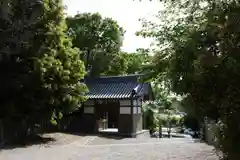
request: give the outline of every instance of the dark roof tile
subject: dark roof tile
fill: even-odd
[[[89,93],[87,93],[88,98],[93,99],[113,99],[118,98],[122,99],[126,98],[130,98],[132,94],[132,90],[139,84],[133,83],[105,83],[107,84],[101,83],[102,84],[95,83],[91,83],[93,84],[87,84],[89,91]]]
[[[91,99],[125,99],[130,98],[133,96],[137,96],[139,92],[140,93],[143,93],[141,92],[143,89],[143,84],[138,82],[138,78],[139,79],[141,75],[130,75],[128,76],[120,76],[110,77],[90,78],[86,78],[85,81],[88,87],[89,91],[87,94],[88,98]],[[136,94],[133,94],[134,88],[136,92]]]

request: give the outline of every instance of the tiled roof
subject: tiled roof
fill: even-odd
[[[143,84],[138,82],[139,75],[131,75],[129,76],[122,76],[110,77],[90,78],[86,78],[86,83],[88,87],[89,91],[87,94],[88,98],[91,99],[124,99],[129,98],[133,96],[138,96],[141,92],[142,87],[143,89]]]

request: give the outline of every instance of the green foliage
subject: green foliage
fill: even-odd
[[[160,84],[159,84],[157,80],[154,83],[153,87],[153,91],[155,96],[155,98],[159,105],[164,107],[165,108],[169,108],[171,105],[171,99],[169,99],[170,92],[169,88],[165,85],[164,85],[165,83],[164,82]]]
[[[64,17],[63,7],[60,1],[50,1],[44,1],[45,3],[43,12],[45,13],[41,22],[43,25],[42,40],[45,40],[42,45],[43,49],[40,51],[45,54],[39,58],[35,64],[35,68],[40,74],[41,82],[43,83],[43,87],[47,92],[48,97],[49,101],[49,105],[52,105],[56,114],[55,114],[57,118],[61,118],[61,112],[65,113],[71,112],[73,108],[77,106],[87,98],[83,94],[87,91],[85,84],[79,82],[84,78],[85,72],[84,64],[79,58],[79,52],[77,49],[73,49],[71,43],[71,39],[69,39],[65,33],[66,29],[67,29]]]
[[[94,14],[88,13],[84,13],[82,14],[78,14],[73,17],[67,17],[68,30],[68,34],[73,38],[73,45],[79,48],[83,53],[80,58],[85,62],[85,66],[90,70],[90,75],[97,76],[105,74],[110,75],[115,75],[122,74],[124,69],[124,62],[120,55],[120,48],[122,44],[122,39],[124,32],[122,28],[118,25],[116,21],[115,21],[110,18],[102,18],[101,14],[95,13]]]
[[[150,57],[148,53],[141,52],[131,53],[126,53],[122,52],[121,54],[122,58],[125,62],[125,67],[126,65],[125,72],[127,74],[131,74],[140,73],[144,72],[144,66],[148,64],[150,61]]]
[[[143,104],[143,110],[144,116],[146,119],[146,126],[153,131],[157,131],[158,128],[164,126],[168,128],[168,133],[170,138],[171,128],[174,127],[181,125],[183,120],[183,116],[179,114],[178,115],[177,108],[175,108],[171,107],[171,105],[174,102],[169,99],[168,98],[168,103],[160,102],[162,101],[154,102],[148,102]]]
[[[20,123],[23,121],[34,123],[46,117],[51,117],[51,115],[58,120],[62,117],[61,114],[70,112],[87,98],[83,95],[87,90],[86,86],[80,82],[83,78],[85,74],[85,70],[83,62],[79,58],[79,51],[72,48],[71,41],[65,33],[66,27],[63,10],[62,2],[58,0],[47,0],[39,1],[35,0],[30,3],[27,0],[19,1],[12,0],[1,3],[0,8],[1,13],[0,18],[1,23],[0,28],[1,32],[0,49],[1,58],[0,65],[1,81],[0,85],[1,91],[0,106],[0,118],[9,121],[17,121]]]
[[[92,14],[88,13],[84,13],[82,14],[78,14],[73,17],[67,17],[68,30],[68,34],[72,37],[74,46],[79,48],[82,51],[81,58],[85,63],[85,65],[90,72],[89,74],[92,76],[107,75],[114,75],[131,74],[140,73],[144,71],[144,66],[149,64],[151,58],[148,54],[148,50],[140,49],[137,50],[136,53],[129,53],[121,52],[120,48],[122,44],[122,39],[124,35],[124,31],[117,23],[117,22],[109,18],[103,18],[100,14],[96,13]]]
[[[30,114],[37,118],[40,111],[35,111],[44,108],[45,101],[39,101],[44,93],[41,89],[40,79],[38,74],[34,70],[34,65],[35,59],[39,53],[39,46],[34,41],[35,37],[35,32],[39,23],[38,17],[40,17],[38,14],[34,16],[34,12],[37,13],[41,9],[38,3],[34,2],[30,4],[25,1],[6,1],[5,3],[1,3],[0,9],[2,13],[0,19],[1,23],[0,27],[1,33],[0,48],[1,59],[0,63],[1,83],[0,87],[2,91],[1,93],[0,108],[0,118],[2,119],[13,120],[14,116],[20,123],[23,119],[27,119]],[[37,11],[33,11],[33,9],[37,9]]]
[[[163,126],[167,127],[168,137],[170,137],[171,131],[172,128],[175,127],[180,126],[182,122],[183,116],[179,114],[177,114],[177,109],[175,108],[171,108],[168,106],[167,106],[161,110],[160,111],[158,115],[157,116],[159,126]]]
[[[176,113],[174,110],[169,109],[165,109],[164,111],[158,114],[158,119],[162,125],[163,124],[165,127],[166,125],[169,129],[180,124],[182,120],[183,117],[181,115],[177,114]]]
[[[152,75],[161,79],[168,79],[171,85],[171,89],[175,92],[186,96],[194,107],[201,119],[206,116],[212,119],[220,119],[223,124],[222,135],[220,138],[221,150],[223,151],[225,159],[238,159],[240,151],[240,131],[239,127],[240,121],[239,116],[240,112],[239,107],[239,98],[240,93],[239,82],[240,59],[238,54],[239,50],[239,42],[240,38],[239,25],[240,5],[238,1],[232,0],[202,0],[192,1],[189,0],[185,1],[164,1],[166,10],[159,13],[158,17],[162,22],[158,24],[154,24],[150,22],[145,22],[145,28],[139,33],[145,37],[151,36],[156,39],[161,50],[155,57],[153,62]]]
[[[145,117],[146,126],[147,128],[153,130],[151,131],[155,131],[157,128],[158,124],[158,120],[157,115],[159,107],[154,103],[150,103],[150,102],[148,103],[144,103],[142,107],[144,117]]]

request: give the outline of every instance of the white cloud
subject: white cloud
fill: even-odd
[[[126,31],[123,44],[122,50],[130,52],[134,52],[138,48],[146,48],[150,46],[151,40],[149,39],[144,39],[140,37],[135,36],[135,32],[141,29],[141,22],[137,21],[141,18],[146,17],[150,15],[155,14],[161,9],[162,9],[162,5],[157,1],[142,0],[140,3],[139,0],[83,0],[64,0],[64,3],[67,7],[67,15],[74,15],[78,12],[82,13],[83,12],[99,12],[102,16],[106,17],[110,17],[117,21]]]

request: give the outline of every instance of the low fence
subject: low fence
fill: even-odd
[[[67,131],[68,132],[76,132],[80,130],[78,127],[80,126],[79,124],[81,121],[81,114],[77,114],[75,115],[65,115],[62,120],[61,118],[60,125],[54,125],[50,122],[50,118],[44,118],[38,122],[28,122],[28,124],[22,122],[16,121],[9,123],[3,123],[0,119],[0,146],[9,142],[21,139],[21,137],[26,137],[30,135],[39,134],[50,132],[55,132],[59,131],[63,132]]]
[[[33,134],[37,134],[54,128],[53,127],[47,120],[43,120],[38,124],[33,123],[29,124],[19,123],[20,122],[10,123],[6,124],[0,123],[0,144],[8,143],[8,142],[12,141],[21,140],[22,137],[25,137]]]
[[[0,145],[3,144],[5,144],[12,141],[17,141],[21,140],[22,137],[27,137],[31,135],[42,134],[42,133],[59,131],[59,127],[50,123],[49,119],[45,118],[47,119],[43,119],[38,123],[29,123],[27,124],[22,122],[22,123],[19,122],[3,123],[0,121]],[[65,119],[62,121],[63,125],[61,124],[64,130],[65,123],[69,120]]]

